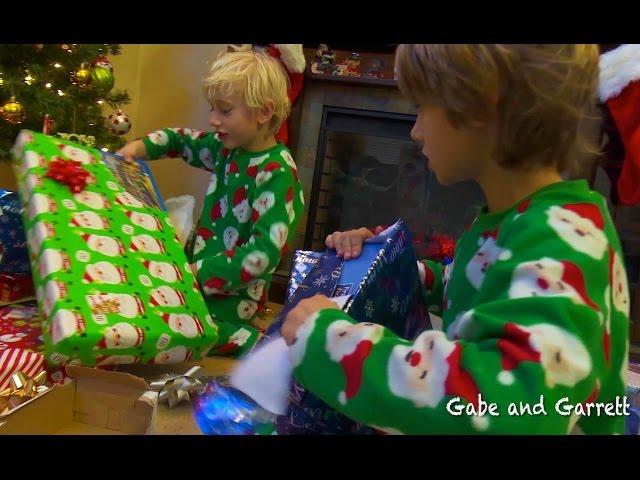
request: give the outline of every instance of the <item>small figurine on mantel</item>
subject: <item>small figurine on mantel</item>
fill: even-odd
[[[377,78],[384,78],[383,70],[384,66],[384,61],[380,58],[374,58],[371,62],[366,72],[366,77]]]
[[[320,44],[316,52],[315,57],[318,61],[321,61],[322,57],[325,52],[329,50],[327,44]]]
[[[337,67],[335,63],[335,53],[331,50],[327,50],[322,53],[321,60],[318,62],[313,62],[311,69],[312,73],[321,74],[331,75],[337,73]]]
[[[351,55],[342,62],[340,64],[337,69],[337,74],[347,76],[354,76],[358,77],[362,75],[359,71],[360,59],[360,55],[354,51]]]
[[[311,67],[311,72],[315,74],[323,73],[320,67],[323,62],[323,58],[326,53],[330,51],[327,44],[320,44],[316,50],[315,57],[316,61],[312,62]]]

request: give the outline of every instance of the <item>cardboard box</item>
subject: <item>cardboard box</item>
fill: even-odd
[[[25,434],[30,435],[53,434],[80,434],[84,435],[99,434],[133,434],[140,435],[153,433],[157,406],[157,393],[150,391],[147,383],[141,378],[125,373],[107,371],[72,365],[67,367],[67,373],[73,380],[62,386],[57,386],[6,414],[0,416],[0,434]]]

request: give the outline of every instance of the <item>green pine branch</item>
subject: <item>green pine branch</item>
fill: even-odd
[[[126,91],[114,90],[107,92],[101,91],[91,84],[84,89],[72,83],[72,73],[77,71],[83,63],[91,70],[93,60],[100,56],[110,57],[121,53],[120,44],[70,44],[45,44],[40,47],[32,44],[9,45],[0,43],[0,70],[2,82],[0,86],[0,106],[5,105],[13,95],[26,111],[26,119],[20,125],[12,125],[0,117],[0,161],[8,161],[10,150],[21,128],[42,131],[45,114],[49,114],[54,123],[54,132],[61,132],[95,136],[97,148],[105,147],[111,150],[117,149],[124,144],[124,139],[111,133],[106,123],[106,119],[111,112],[107,108],[103,114],[102,106],[107,106],[116,111],[132,101]],[[25,82],[25,78],[29,79],[30,85]]]

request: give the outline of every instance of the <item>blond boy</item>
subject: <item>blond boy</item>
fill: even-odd
[[[126,145],[120,153],[129,160],[135,157],[159,158],[181,156],[189,165],[209,171],[211,175],[201,215],[187,252],[191,256],[192,266],[212,317],[219,328],[220,338],[212,353],[237,355],[245,353],[256,343],[260,331],[251,324],[266,303],[272,275],[293,236],[303,210],[303,197],[295,164],[288,149],[275,141],[274,135],[289,113],[290,103],[287,96],[288,80],[284,69],[277,60],[264,54],[251,52],[236,52],[224,55],[212,65],[209,77],[205,81],[205,92],[211,107],[210,123],[214,132],[203,132],[185,128],[167,128],[151,133],[144,138]]]

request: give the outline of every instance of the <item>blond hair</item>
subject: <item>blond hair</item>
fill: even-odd
[[[498,164],[508,168],[529,168],[537,165],[556,166],[561,172],[573,168],[577,155],[596,152],[595,146],[587,131],[595,116],[599,53],[597,45],[474,45],[452,44],[402,44],[397,49],[396,73],[399,86],[404,95],[419,105],[441,105],[445,110],[449,121],[456,127],[467,125],[470,119],[480,119],[488,112],[497,107],[498,125],[499,130],[496,151]]]
[[[268,125],[269,133],[275,133],[290,113],[291,106],[288,94],[289,80],[284,68],[278,60],[260,52],[244,51],[240,52],[232,52],[224,54],[214,62],[204,83],[205,94],[211,103],[217,98],[223,98],[231,96],[240,96],[249,109],[260,109],[266,105],[267,100],[272,100],[274,105],[274,113]]]

